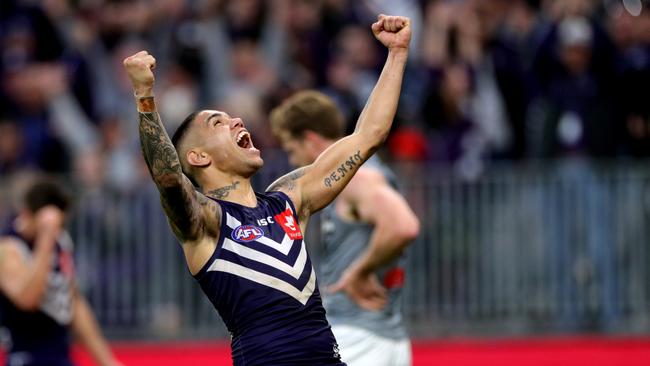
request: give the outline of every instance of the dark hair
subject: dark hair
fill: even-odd
[[[39,180],[39,181],[30,186],[25,193],[24,200],[25,206],[33,213],[48,205],[53,205],[65,212],[70,207],[70,198],[68,195],[60,185],[50,180]]]
[[[178,127],[172,136],[171,141],[174,146],[179,157],[181,163],[181,167],[185,175],[189,178],[191,182],[195,187],[199,187],[195,179],[192,174],[190,167],[185,163],[183,158],[179,149],[183,139],[187,134],[192,122],[198,114],[200,112],[196,111],[197,112],[193,112],[184,119]]]
[[[177,153],[180,144],[187,133],[192,122],[198,114],[198,111],[193,112],[184,119],[174,133],[171,139],[172,144],[176,147]]]
[[[343,117],[333,100],[325,94],[311,90],[299,92],[290,97],[283,102],[271,112],[270,122],[273,133],[277,136],[284,130],[288,131],[292,137],[301,137],[305,131],[310,130],[317,133],[322,136],[331,139],[339,139],[343,134],[345,126]]]

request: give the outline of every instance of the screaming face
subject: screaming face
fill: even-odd
[[[198,127],[198,148],[192,149],[203,159],[199,165],[215,167],[223,173],[247,177],[251,176],[264,164],[259,151],[254,145],[251,135],[246,129],[243,122],[240,118],[234,118],[223,112],[211,110],[204,110],[197,115],[195,122]]]

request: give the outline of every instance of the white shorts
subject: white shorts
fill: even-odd
[[[343,325],[332,326],[332,330],[337,341],[342,361],[349,366],[410,366],[412,362],[411,349],[411,344],[408,339],[402,340],[395,340],[379,336],[367,330],[356,327]]]

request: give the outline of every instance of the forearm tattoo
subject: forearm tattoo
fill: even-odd
[[[177,179],[182,173],[180,162],[176,151],[161,122],[157,112],[139,112],[139,129],[141,145],[144,157],[152,177],[156,183],[161,183],[168,179],[173,178]]]
[[[348,157],[348,159],[344,161],[333,171],[329,175],[324,178],[323,182],[326,188],[331,188],[333,184],[339,181],[343,178],[349,174],[353,174],[354,172],[364,161],[363,157],[361,155],[360,151],[358,151],[354,154]]]
[[[156,109],[154,97],[152,96],[147,96],[149,97],[144,97],[136,98],[136,102],[137,110],[140,112],[155,112]]]
[[[154,112],[139,112],[139,129],[141,146],[145,160],[151,175],[159,190],[163,207],[172,225],[173,232],[182,240],[194,236],[199,228],[201,221],[201,211],[198,207],[195,197],[196,193],[189,179],[183,175],[178,155],[161,122],[158,113]]]
[[[236,190],[238,185],[240,184],[240,181],[235,181],[230,185],[213,190],[210,191],[206,193],[206,194],[214,197],[218,199],[221,199],[227,197],[231,191]]]

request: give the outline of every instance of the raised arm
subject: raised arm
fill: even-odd
[[[175,234],[182,243],[193,242],[201,237],[204,226],[203,214],[205,206],[211,204],[204,196],[196,191],[188,178],[183,174],[180,161],[176,151],[162,123],[156,107],[153,95],[155,59],[144,50],[124,59],[124,65],[132,83],[139,117],[139,131],[142,151],[151,176],[159,190],[162,205]]]
[[[407,60],[409,43],[411,36],[410,22],[408,18],[380,15],[377,22],[372,25],[372,30],[376,38],[388,48],[388,56],[378,81],[358,120],[354,133],[338,141],[321,154],[314,163],[291,173],[279,179],[268,188],[268,190],[279,190],[289,194],[303,219],[327,205],[340,193],[361,165],[377,150],[387,137],[396,112],[404,70]]]

